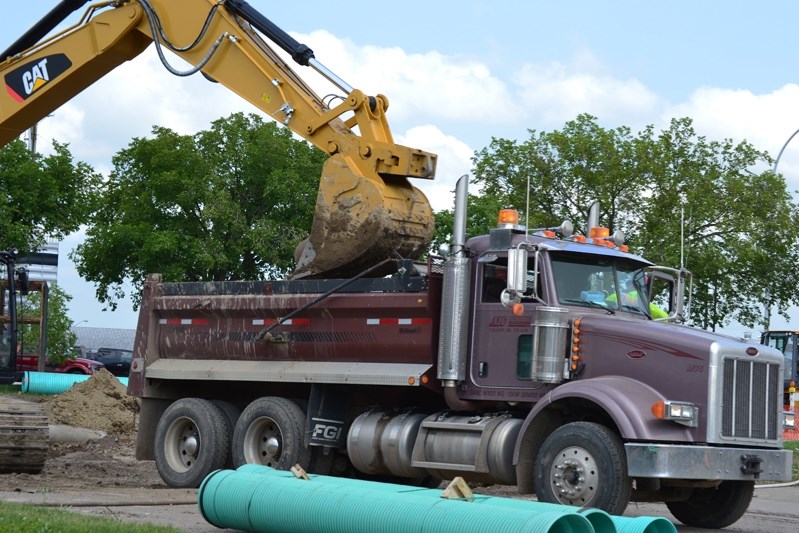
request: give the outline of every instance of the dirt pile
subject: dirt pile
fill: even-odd
[[[43,401],[48,412],[51,424],[62,424],[100,430],[112,434],[122,434],[135,431],[139,406],[137,400],[127,395],[125,386],[112,374],[103,368],[88,380],[76,384],[68,391]]]

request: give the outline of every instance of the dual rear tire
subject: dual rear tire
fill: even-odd
[[[186,398],[175,401],[165,410],[158,423],[155,434],[155,464],[160,476],[168,486],[182,488],[197,488],[209,473],[219,469],[250,463],[266,465],[276,469],[286,470],[298,463],[308,470],[311,465],[311,450],[304,445],[305,413],[295,402],[280,397],[262,397],[252,402],[241,413],[233,404],[196,398]]]
[[[228,424],[221,408],[208,400],[196,398],[185,398],[176,401],[167,408],[161,417],[156,428],[154,454],[156,467],[163,481],[171,487],[186,488],[197,488],[209,473],[225,467],[228,461],[230,446],[230,436]]]

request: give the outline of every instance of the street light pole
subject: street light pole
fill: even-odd
[[[799,128],[793,132],[785,142],[781,148],[774,162],[773,171],[776,177],[777,173],[778,165],[783,153],[788,145],[799,132]],[[770,301],[765,303],[765,331],[767,332],[770,328],[770,321],[771,311],[770,307],[771,303]]]

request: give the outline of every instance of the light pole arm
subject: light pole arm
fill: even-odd
[[[780,150],[775,160],[773,172],[776,176],[778,164],[785,149],[792,139],[799,133],[799,129],[797,129],[786,141]]]

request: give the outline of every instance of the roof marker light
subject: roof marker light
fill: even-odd
[[[604,227],[597,226],[591,228],[589,233],[589,237],[593,239],[601,239],[606,238],[610,236],[609,229]]]

